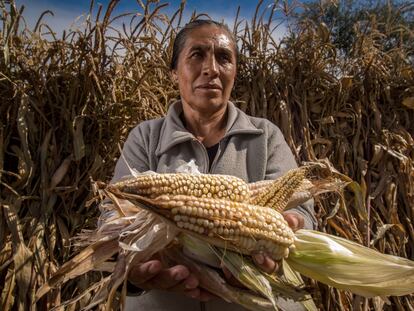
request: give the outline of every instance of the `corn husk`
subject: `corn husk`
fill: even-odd
[[[275,309],[277,309],[277,297],[282,296],[296,301],[303,300],[307,294],[300,286],[296,286],[291,284],[282,277],[265,273],[259,270],[252,261],[249,256],[244,256],[235,252],[217,247],[213,247],[211,244],[187,234],[181,234],[179,239],[184,249],[189,249],[183,253],[189,253],[191,249],[191,257],[202,262],[218,267],[226,267],[237,280],[247,288],[267,298],[272,304]]]
[[[283,275],[285,278],[289,283],[297,288],[304,288],[305,284],[301,276],[298,272],[293,270],[287,261],[283,261],[283,266],[282,264],[283,271]],[[315,304],[315,303],[310,294],[305,294],[303,298],[300,302],[307,311],[317,311],[318,309]]]
[[[198,279],[201,287],[216,295],[226,301],[238,304],[249,310],[260,311],[278,310],[269,300],[254,293],[254,292],[247,289],[242,289],[229,285],[219,274],[216,269],[213,269],[206,265],[198,262],[184,254],[181,249],[174,248],[170,248],[163,253],[178,263],[186,265]]]
[[[291,251],[287,261],[293,269],[308,277],[339,289],[347,290],[365,297],[384,296],[399,296],[414,293],[414,262],[404,258],[384,254],[351,241],[325,233],[308,230],[298,230],[296,234],[295,248]]]

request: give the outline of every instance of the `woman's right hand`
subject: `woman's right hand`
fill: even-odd
[[[199,281],[194,274],[193,275],[185,265],[178,265],[171,267],[164,267],[161,261],[155,259],[142,263],[138,264],[132,267],[129,274],[128,281],[137,287],[145,290],[156,289],[166,290],[180,292],[189,297],[203,301],[208,301],[215,297],[213,294],[199,287]]]

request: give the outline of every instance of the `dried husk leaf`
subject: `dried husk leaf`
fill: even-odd
[[[199,264],[184,255],[181,251],[174,248],[170,248],[164,253],[177,262],[179,262],[189,267],[192,272],[199,279],[201,286],[210,292],[224,299],[225,301],[237,303],[249,310],[256,310],[265,311],[274,310],[273,305],[268,300],[239,289],[233,287],[227,284],[225,280],[220,277],[216,271],[204,265]]]
[[[352,292],[365,297],[384,296],[395,295],[393,296],[407,295],[414,292],[414,262],[404,258],[383,254],[377,251],[363,246],[348,240],[323,233],[309,230],[300,230],[296,232],[295,246],[287,260],[287,261],[295,270],[306,276],[340,289],[348,290]]]

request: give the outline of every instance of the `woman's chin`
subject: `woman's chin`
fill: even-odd
[[[219,98],[215,99],[211,99],[200,101],[196,104],[193,107],[198,111],[202,113],[209,114],[217,112],[226,108],[227,104],[227,101],[224,102],[222,98],[218,99]]]

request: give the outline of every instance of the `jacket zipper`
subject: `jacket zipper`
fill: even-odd
[[[217,162],[218,157],[220,156],[221,150],[221,143],[224,138],[221,140],[220,140],[217,151],[214,158],[210,168],[209,173],[213,173],[215,167]]]
[[[203,172],[200,173],[213,173],[215,165],[220,154],[221,150],[221,145],[222,139],[219,143],[218,149],[209,170],[209,158],[206,147],[199,141],[198,140],[194,138],[193,141],[194,141],[200,146],[203,151],[204,157],[204,163]]]
[[[209,163],[209,159],[207,151],[205,147],[200,141],[195,138],[192,140],[198,145],[199,145],[202,150],[202,152],[204,156],[204,164],[202,169],[201,171],[199,167],[200,174],[201,173],[208,173],[209,169],[208,171]]]

